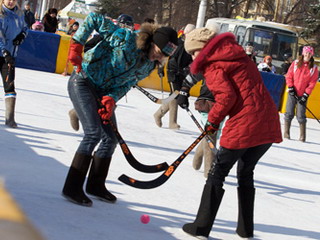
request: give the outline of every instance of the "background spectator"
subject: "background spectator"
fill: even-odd
[[[283,55],[284,59],[284,63],[281,65],[282,69],[282,75],[286,75],[286,73],[287,73],[290,66],[293,61],[292,55],[291,53],[287,53]]]
[[[262,64],[261,62],[258,66],[259,71],[269,72],[276,73],[276,69],[275,66],[272,65],[272,57],[268,55],[267,56],[266,55]]]
[[[58,10],[54,8],[50,8],[46,14],[44,16],[42,22],[44,25],[44,31],[47,32],[55,33],[58,27],[57,11]]]
[[[23,11],[17,6],[17,1],[1,0],[0,3],[0,51],[0,71],[3,82],[3,87],[5,94],[5,123],[8,127],[12,128],[16,128],[17,124],[14,117],[16,100],[15,81],[15,60],[19,46],[24,40],[27,34],[26,33],[28,28],[25,22],[24,17]]]
[[[153,24],[155,24],[155,20],[150,18],[145,18],[144,20],[145,24],[147,22]]]
[[[79,23],[78,22],[74,22],[70,27],[67,33],[69,35],[73,36],[78,29],[79,27]]]
[[[35,16],[33,12],[31,12],[30,7],[30,3],[28,2],[26,2],[24,6],[26,8],[22,11],[24,11],[24,16],[25,16],[24,18],[27,25],[29,29],[30,29],[35,22]]]
[[[253,42],[247,42],[244,49],[246,53],[254,63],[256,63],[256,59],[254,50],[254,46]]]
[[[40,21],[36,21],[32,26],[31,29],[35,31],[39,31],[44,32],[44,26]]]
[[[189,73],[188,65],[192,62],[192,57],[185,51],[184,44],[185,34],[191,31],[196,27],[192,24],[187,24],[184,30],[184,34],[178,39],[178,47],[174,55],[169,58],[167,69],[168,80],[170,87],[171,93],[178,89],[178,91],[181,89],[183,81]],[[181,127],[177,123],[177,102],[174,98],[170,103],[161,105],[160,107],[154,115],[155,123],[156,121],[157,126],[162,127],[162,123],[161,119],[169,110],[169,129],[178,129]]]

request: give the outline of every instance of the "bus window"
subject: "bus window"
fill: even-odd
[[[284,61],[284,54],[290,54],[293,56],[294,56],[297,48],[296,38],[294,37],[282,34],[276,33],[275,36],[276,41],[274,41],[272,54],[273,58],[278,59],[276,60]]]
[[[272,44],[273,34],[274,33],[262,30],[258,30],[253,28],[249,28],[246,34],[246,35],[250,36],[248,38],[249,40],[254,42],[255,51],[256,51],[258,57],[264,58],[266,55],[270,55],[271,48]]]
[[[229,30],[229,24],[223,23],[222,25],[221,23],[220,29],[220,33],[228,32]]]
[[[245,31],[246,33],[246,27],[242,26],[238,26],[236,30],[235,35],[237,36],[237,40],[240,45],[243,45],[244,44],[243,40],[244,42]]]

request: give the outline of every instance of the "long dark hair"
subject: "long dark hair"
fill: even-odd
[[[298,59],[297,67],[300,68],[302,66],[303,66],[304,61],[303,60],[304,56],[302,55],[300,55]],[[310,69],[314,67],[314,59],[315,58],[311,57],[309,62],[308,67]]]

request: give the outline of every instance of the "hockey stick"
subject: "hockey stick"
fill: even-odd
[[[186,110],[189,115],[197,126],[200,131],[201,132],[205,131],[204,130],[200,124],[189,109],[190,108],[186,108]],[[217,150],[213,143],[214,142],[212,138],[208,135],[205,136],[205,137],[207,141],[210,148],[213,152],[215,155],[217,152]]]
[[[203,131],[199,137],[179,156],[177,160],[174,161],[167,169],[167,170],[158,177],[156,179],[148,181],[142,181],[129,177],[128,176],[124,174],[119,177],[118,180],[132,187],[142,189],[150,189],[158,187],[163,184],[169,179],[185,158],[200,141],[206,136],[207,132]]]
[[[108,123],[111,127],[114,132],[119,143],[121,147],[122,151],[125,156],[126,159],[131,166],[137,170],[142,172],[149,173],[154,173],[163,171],[167,169],[168,168],[168,164],[166,162],[155,165],[147,165],[143,164],[136,160],[137,159],[133,156],[126,143],[121,136],[115,125],[112,121],[108,121]],[[82,70],[81,75],[85,78],[88,85],[93,95],[96,99],[97,103],[100,108],[104,107],[101,103],[100,98],[96,92],[91,82],[86,77],[85,73]],[[102,127],[106,130],[106,126],[102,119],[101,118],[102,123]]]
[[[310,112],[312,111],[305,105],[307,104],[304,105],[311,115],[320,123],[320,120],[312,113],[314,112]],[[303,104],[299,102],[299,100],[298,96],[295,96],[295,99],[301,104]]]
[[[141,87],[137,85],[133,87],[135,87],[136,88],[144,94],[152,101],[155,103],[160,104],[166,104],[168,103],[177,97],[179,93],[179,91],[177,91],[177,90],[173,92],[170,96],[164,99],[160,99],[156,97]]]
[[[312,114],[315,119],[320,123],[320,121],[311,111],[307,106],[305,106],[307,110],[308,110],[310,114]]]
[[[15,66],[15,62],[12,64],[8,64],[8,70],[7,75],[5,81],[8,82],[11,75],[10,73],[14,71]],[[14,45],[12,56],[14,59],[15,52],[16,54],[17,45]],[[11,84],[13,84],[12,80],[10,83]]]

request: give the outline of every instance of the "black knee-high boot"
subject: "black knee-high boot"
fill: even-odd
[[[239,236],[246,238],[253,237],[253,232],[254,226],[253,222],[254,210],[255,188],[251,188],[239,187],[238,190],[238,222],[237,229],[236,231]]]
[[[190,223],[183,225],[183,229],[185,232],[194,236],[202,236],[207,238],[209,235],[222,199],[224,194],[224,190],[222,187],[218,187],[213,185],[207,181],[204,187],[200,204],[196,219],[195,219],[194,223]]]
[[[62,193],[62,195],[70,201],[77,204],[85,206],[90,206],[92,205],[92,201],[86,196],[83,190],[83,186],[86,176],[91,160],[92,156],[85,155],[80,153],[76,153],[75,155],[67,176]]]
[[[99,198],[100,200],[113,203],[116,202],[117,198],[111,193],[106,189],[105,184],[106,178],[108,174],[110,164],[111,160],[111,157],[107,158],[100,158],[95,155],[93,158],[93,161],[90,170],[87,182],[86,188],[86,192],[89,194]]]

